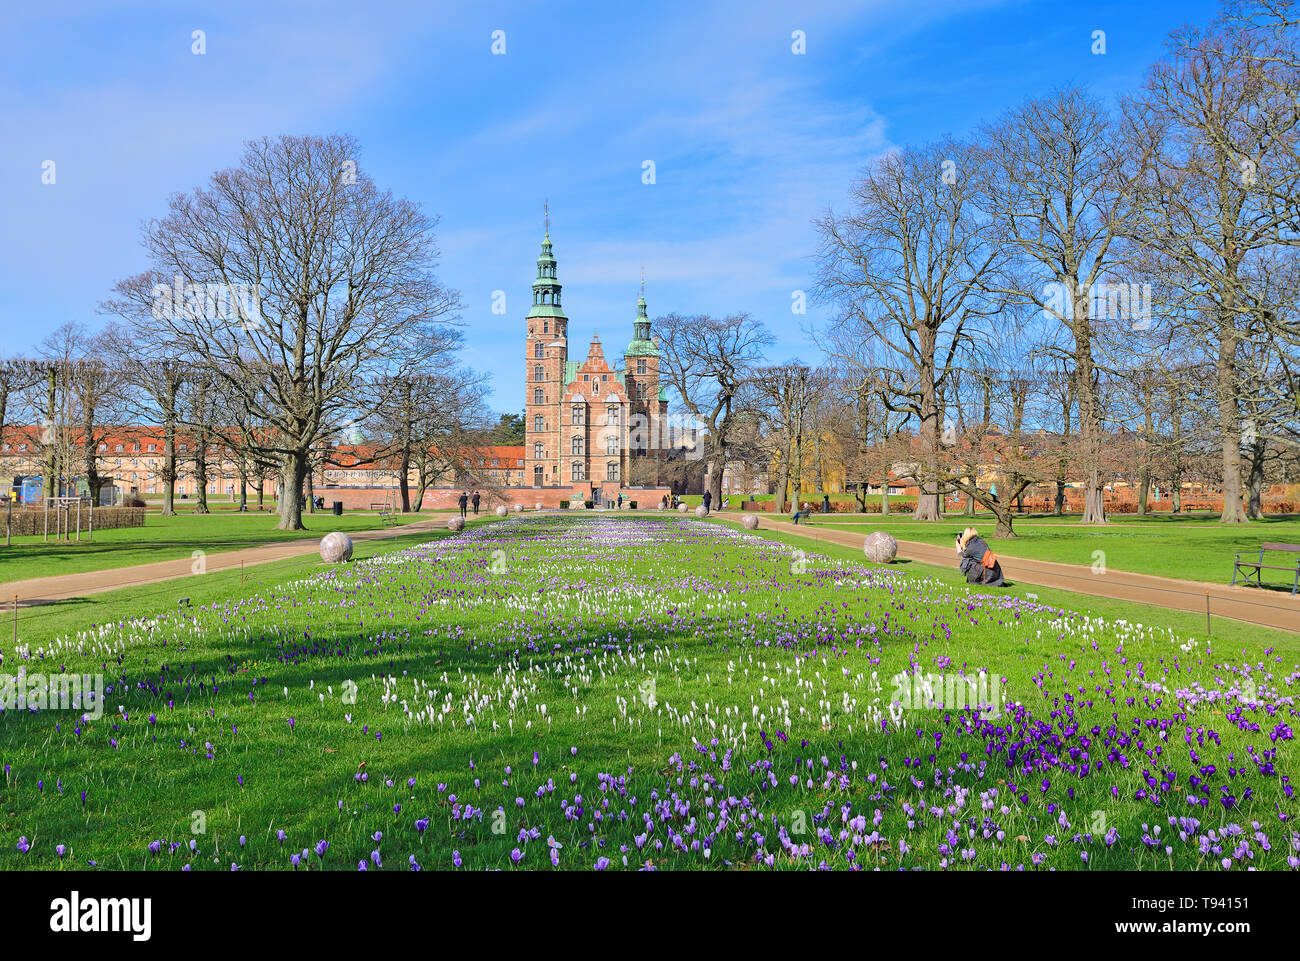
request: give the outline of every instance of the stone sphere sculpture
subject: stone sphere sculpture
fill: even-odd
[[[544,506],[542,502],[536,502],[535,507],[536,511],[540,511],[544,509]]]
[[[747,529],[752,531],[757,529],[759,525],[759,518],[754,514],[748,513],[742,516],[742,525]]]
[[[495,513],[497,517],[502,518],[506,517],[508,514],[508,509],[503,505],[496,507]]]
[[[448,519],[447,524],[448,529],[454,533],[462,531],[465,526],[465,519],[458,515],[454,515]]]
[[[706,508],[702,505],[697,506],[695,510],[695,515],[700,518],[702,518],[706,516],[708,512]]]
[[[518,504],[514,505],[514,509],[516,513],[523,513],[523,506]]]
[[[679,504],[678,509],[679,512],[684,514],[688,512],[689,508],[687,504]]]
[[[874,563],[883,564],[891,563],[896,559],[898,548],[897,540],[890,534],[882,531],[876,531],[866,536],[864,543],[864,555]]]
[[[353,543],[349,536],[340,532],[333,532],[328,534],[321,540],[319,550],[321,558],[324,562],[333,564],[350,560],[353,552]]]

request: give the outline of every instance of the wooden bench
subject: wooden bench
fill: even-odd
[[[1252,586],[1263,587],[1262,570],[1277,570],[1293,573],[1293,585],[1290,594],[1295,595],[1300,587],[1300,558],[1292,565],[1264,564],[1264,554],[1270,551],[1300,553],[1300,545],[1277,543],[1263,543],[1256,560],[1243,560],[1240,551],[1235,555],[1234,572],[1232,583],[1235,586],[1239,572],[1243,578],[1243,586]]]

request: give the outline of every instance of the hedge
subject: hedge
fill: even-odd
[[[93,516],[94,530],[100,530],[144,527],[145,508],[129,507],[96,507]],[[46,528],[45,511],[43,507],[24,507],[13,509],[9,530],[13,536],[44,535]],[[83,506],[81,513],[81,530],[84,536],[90,529],[89,509]],[[74,507],[69,516],[69,525],[74,534],[76,530],[76,511]],[[54,531],[57,526],[53,510],[49,519],[50,532]]]

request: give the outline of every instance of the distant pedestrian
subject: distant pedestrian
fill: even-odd
[[[617,508],[621,510],[623,498],[621,491],[620,491],[617,497]]]
[[[712,500],[712,492],[707,490],[703,493],[702,502],[706,515],[709,511]]]
[[[481,498],[479,492],[475,491],[472,496],[472,505],[474,514],[477,516],[479,512]]]
[[[458,504],[461,517],[465,518],[467,514],[467,508],[469,500],[468,492],[462,492],[458,499]]]
[[[831,506],[829,498],[829,495],[824,493],[822,508],[822,513],[831,513]]]

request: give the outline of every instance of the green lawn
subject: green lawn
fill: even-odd
[[[0,868],[271,869],[412,869],[838,868],[1287,869],[1297,805],[1283,776],[1295,775],[1295,639],[1255,631],[1205,640],[1131,608],[1074,612],[1044,588],[1035,602],[1013,592],[982,596],[916,565],[868,568],[845,547],[799,553],[794,540],[674,517],[552,514],[479,523],[462,535],[402,545],[358,545],[374,557],[331,569],[302,559],[264,567],[240,590],[236,575],[210,574],[185,586],[195,606],[177,613],[171,598],[108,597],[22,624],[21,645],[0,644],[4,670],[110,672],[105,714],[12,708],[0,716],[0,752],[6,763],[0,822]],[[986,674],[998,711],[954,704],[943,682]],[[915,667],[939,683],[928,691],[896,676]]]
[[[1104,526],[1084,526],[1075,521],[1049,517],[1028,517],[1015,523],[1016,538],[991,540],[991,546],[1000,555],[1091,566],[1100,561],[1109,569],[1215,583],[1226,584],[1232,580],[1234,554],[1239,551],[1256,554],[1264,541],[1300,544],[1300,518],[1287,515],[1238,526],[1219,525],[1216,516],[1161,516],[1142,518],[1120,515]],[[808,521],[813,525],[865,533],[882,529],[900,539],[950,547],[955,533],[972,522],[966,517],[954,514],[937,523],[922,523],[906,518],[871,518],[813,515]],[[988,536],[994,531],[991,518],[977,518],[972,525]],[[1291,579],[1276,570],[1264,579],[1290,588]],[[1296,554],[1278,554],[1271,563],[1296,562]]]
[[[0,584],[29,578],[112,569],[193,556],[193,550],[215,553],[303,538],[319,538],[331,531],[356,532],[380,527],[378,514],[346,513],[339,518],[327,513],[303,516],[307,530],[294,532],[276,530],[277,515],[221,512],[204,515],[183,512],[170,517],[146,512],[144,527],[95,531],[94,540],[44,542],[41,535],[14,537],[12,546],[4,547],[0,537]],[[411,520],[437,515],[407,515]]]

